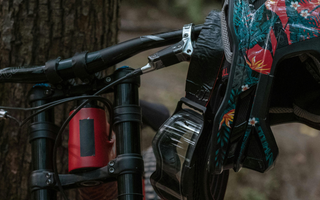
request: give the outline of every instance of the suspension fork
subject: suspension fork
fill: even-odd
[[[139,99],[138,88],[140,85],[140,77],[135,77],[124,81],[114,87],[114,112],[115,116],[114,125],[114,130],[116,134],[116,144],[117,156],[141,156],[140,142],[141,126],[141,109],[139,105]],[[118,200],[143,200],[142,187],[142,172],[136,171],[127,171],[119,175],[117,179],[118,187]],[[120,68],[114,73],[116,79],[117,79],[132,71],[132,68]]]
[[[56,135],[58,131],[58,127],[54,123],[54,111],[55,110],[51,109],[40,113],[33,118],[31,123],[28,128],[29,136],[29,141],[32,147],[32,168],[33,172],[38,171],[42,171],[46,170],[49,171],[53,171],[53,148]],[[51,93],[50,87],[46,85],[35,85],[31,90],[29,94],[29,101],[32,107],[36,106],[40,106],[49,102],[45,99]],[[56,191],[48,189],[32,189],[31,194],[32,200],[57,200],[57,195]],[[49,185],[50,183],[46,183]]]

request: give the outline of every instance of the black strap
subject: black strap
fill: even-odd
[[[59,75],[57,71],[57,67],[60,60],[61,60],[60,57],[59,58],[47,61],[45,64],[45,74],[47,78],[48,81],[53,84],[61,83],[63,80]]]
[[[75,76],[79,78],[83,81],[89,77],[90,75],[87,71],[86,69],[87,67],[86,63],[87,51],[80,53],[76,53],[72,58],[72,68],[75,75]]]
[[[204,24],[205,26],[201,31],[196,43],[189,67],[186,83],[186,98],[194,102],[203,106],[207,106],[207,104],[210,98],[218,76],[220,72],[221,65],[223,60],[223,49],[221,37],[220,17],[220,13],[215,11],[211,11],[206,20]]]

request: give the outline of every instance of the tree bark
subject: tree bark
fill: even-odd
[[[81,52],[85,50],[92,51],[100,50],[116,43],[119,25],[118,17],[120,0],[98,0],[94,1],[86,0],[71,0],[67,1],[57,0],[0,0],[0,68],[13,66],[16,67],[26,65],[43,65],[47,61],[58,57],[67,58],[71,57],[77,52]],[[28,190],[31,165],[31,148],[28,142],[28,136],[25,129],[19,135],[16,121],[10,120],[0,121],[0,199],[7,200],[25,200],[30,199],[30,190]],[[0,105],[16,107],[27,107],[28,104],[26,100],[28,91],[32,85],[24,84],[0,84]],[[58,168],[60,173],[66,173],[67,167],[67,131],[65,131],[62,145],[58,150]],[[57,124],[60,126],[70,111],[65,104],[62,109],[56,110],[55,116]],[[21,121],[31,113],[16,112],[10,111],[10,115],[15,117]],[[76,193],[72,192],[70,199],[78,199]],[[10,73],[6,75],[10,77]]]

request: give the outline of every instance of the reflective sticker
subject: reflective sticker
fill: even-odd
[[[149,35],[145,35],[147,36],[143,36],[139,38],[145,38],[157,41],[165,40],[162,38],[157,36]]]

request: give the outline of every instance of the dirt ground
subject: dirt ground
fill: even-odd
[[[272,128],[278,144],[280,152],[275,168],[269,172],[262,174],[247,169],[243,169],[237,173],[231,172],[226,196],[226,200],[311,200],[320,199],[320,142],[319,131],[312,129],[300,124],[287,124],[278,126]],[[152,102],[161,103],[168,107],[172,113],[179,99],[184,96],[185,80],[188,68],[188,63],[184,63],[147,74],[142,76],[140,95],[141,99]],[[173,29],[179,29],[189,21],[172,16],[165,15],[154,7],[150,7],[142,9],[132,7],[127,4],[123,4],[121,10],[121,31],[119,37],[119,42],[141,36]],[[117,66],[127,65],[134,68],[143,67],[147,62],[147,56],[157,51],[158,49],[141,53],[134,57],[123,62]],[[150,129],[144,129],[142,139],[143,148],[150,146],[153,137],[155,133]]]

